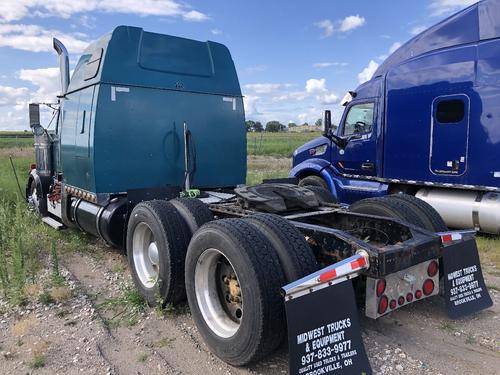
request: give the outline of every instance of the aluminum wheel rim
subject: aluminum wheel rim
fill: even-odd
[[[133,258],[136,273],[142,285],[146,288],[153,288],[158,280],[159,270],[159,256],[157,243],[155,241],[154,236],[149,226],[145,223],[141,222],[136,227],[134,231],[132,244]]]
[[[204,251],[198,259],[195,270],[195,290],[198,306],[206,324],[217,335],[223,338],[228,338],[236,334],[241,324],[243,313],[243,296],[240,289],[239,303],[234,302],[230,302],[224,299],[225,293],[222,281],[230,268],[236,278],[236,283],[238,283],[237,275],[230,261],[217,249],[210,248]],[[234,309],[227,307],[234,304]]]

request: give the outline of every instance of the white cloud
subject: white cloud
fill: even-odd
[[[55,37],[61,40],[71,52],[81,52],[87,47],[90,42],[87,38],[85,34],[79,33],[66,33],[56,30],[43,29],[42,27],[36,25],[14,24],[0,24],[0,47],[9,47],[22,50],[37,52],[47,52],[52,51],[52,38]]]
[[[348,63],[342,62],[321,62],[317,63],[314,63],[312,66],[315,68],[319,69],[331,67],[344,67],[348,65]]]
[[[0,86],[0,106],[10,106],[12,107],[19,104],[25,102],[29,94],[29,89],[25,87],[20,87],[16,88],[8,86]]]
[[[276,91],[280,89],[287,88],[288,88],[294,85],[287,83],[255,83],[253,84],[246,84],[244,87],[258,94],[267,94]]]
[[[322,104],[333,104],[338,102],[339,98],[336,94],[332,93],[324,95],[323,95],[320,100]]]
[[[336,31],[343,33],[353,30],[364,25],[366,22],[365,18],[358,15],[350,15],[341,20],[338,20],[334,22],[328,19],[324,19],[313,24],[322,30],[322,37],[324,38],[332,36]]]
[[[38,87],[37,91],[31,96],[30,100],[38,102],[54,102],[60,91],[60,73],[58,68],[42,68],[38,69],[22,69],[17,73],[17,77],[22,80],[30,83],[33,85]]]
[[[214,35],[219,35],[223,32],[221,30],[214,28],[215,29],[211,29],[211,33]]]
[[[260,98],[259,96],[246,95],[243,99],[244,101],[245,115],[246,113],[247,118],[253,116],[257,116],[261,114],[257,108],[257,104]]]
[[[209,19],[209,17],[203,13],[200,12],[195,10],[191,10],[191,11],[186,12],[182,15],[184,19],[188,21],[201,22],[205,21]]]
[[[306,81],[306,92],[309,94],[321,93],[326,92],[326,80],[327,79],[324,78],[320,79],[310,79]]]
[[[379,64],[372,60],[371,60],[367,66],[358,74],[358,80],[360,84],[370,80],[377,69],[379,65]]]
[[[440,16],[444,15],[460,10],[477,2],[477,0],[432,0],[429,6],[430,11],[432,16]]]
[[[425,30],[427,29],[427,27],[422,25],[417,25],[419,26],[415,26],[410,30],[410,34],[415,35],[419,34]]]
[[[210,18],[208,16],[196,10],[191,9],[187,6],[174,0],[107,0],[103,1],[97,0],[48,1],[44,0],[2,0],[2,11],[0,14],[0,20],[9,22],[19,20],[25,17],[34,15],[41,17],[55,17],[68,18],[77,13],[87,13],[96,11],[100,12],[130,14],[142,16],[156,16],[181,17],[188,21],[204,21]]]
[[[334,29],[333,21],[326,19],[325,20],[319,21],[314,24],[317,27],[321,29],[322,29],[323,33],[322,34],[323,37],[328,37],[332,35],[333,35]]]
[[[348,16],[344,18],[341,22],[340,27],[340,31],[342,32],[346,32],[362,26],[366,23],[366,22],[365,18],[358,15],[353,15],[355,16]]]
[[[267,66],[265,65],[254,65],[256,66],[251,66],[244,69],[245,71],[246,72],[251,74],[265,71],[267,68]]]

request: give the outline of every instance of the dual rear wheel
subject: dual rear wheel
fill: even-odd
[[[283,298],[280,293],[281,287],[317,270],[318,266],[313,253],[301,233],[286,220],[276,215],[266,214],[257,214],[244,219],[224,219],[212,221],[213,217],[207,206],[195,199],[181,200],[171,201],[153,201],[140,203],[134,209],[129,220],[127,238],[128,259],[134,281],[141,293],[151,305],[162,303],[177,303],[187,296],[192,315],[201,335],[213,353],[232,365],[244,365],[262,358],[276,349],[283,341],[286,330]]]

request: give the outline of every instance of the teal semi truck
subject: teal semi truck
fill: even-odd
[[[308,298],[355,282],[358,297],[363,297],[366,315],[375,319],[414,302],[439,293],[439,268],[447,265],[441,261],[446,251],[458,254],[464,246],[477,256],[473,234],[466,232],[448,232],[438,214],[423,201],[405,196],[383,198],[366,204],[391,208],[385,217],[351,212],[336,204],[328,191],[319,187],[300,187],[294,179],[267,181],[255,186],[245,186],[246,166],[246,134],[242,96],[234,64],[227,48],[216,42],[202,42],[148,32],[136,27],[120,26],[88,47],[80,58],[70,80],[67,50],[61,42],[54,38],[54,47],[59,56],[61,72],[61,90],[54,128],[49,131],[40,124],[39,104],[30,104],[30,124],[35,135],[36,165],[31,166],[26,188],[26,200],[47,224],[57,228],[77,228],[101,238],[111,245],[126,251],[132,277],[140,293],[151,305],[177,303],[187,298],[195,323],[210,349],[229,364],[242,365],[255,361],[271,353],[283,342],[285,334],[315,321],[316,312],[312,311],[306,321],[299,323],[290,310],[285,317],[285,306],[299,305],[302,312],[315,310]],[[309,355],[289,354],[307,366],[311,366],[317,357]],[[331,310],[347,314],[350,323],[357,319],[357,311],[343,311],[332,301]],[[488,307],[471,303],[468,313]],[[300,332],[298,345],[306,345],[307,336]],[[332,347],[320,355],[333,357]],[[369,365],[362,365],[368,374]],[[478,264],[478,278],[482,279]]]

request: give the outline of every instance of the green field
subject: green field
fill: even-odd
[[[316,132],[306,133],[270,133],[263,132],[259,133],[247,133],[247,152],[248,156],[262,156],[285,157],[291,157],[294,150],[306,142],[319,136],[321,134]]]

